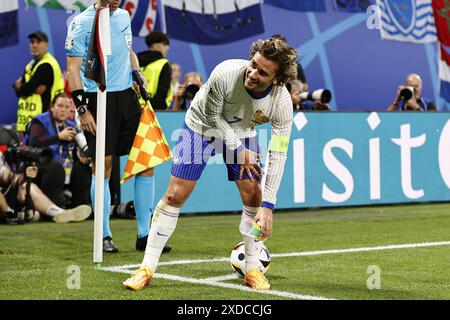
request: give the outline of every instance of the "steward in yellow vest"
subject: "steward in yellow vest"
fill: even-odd
[[[14,86],[18,97],[17,126],[17,130],[23,134],[26,130],[26,126],[35,116],[44,112],[48,111],[52,100],[56,95],[64,90],[64,83],[62,73],[58,62],[51,54],[47,52],[48,46],[48,36],[40,30],[29,35],[30,43],[30,51],[34,59],[27,64],[23,76],[17,80]]]
[[[151,98],[150,102],[154,110],[167,110],[171,104],[173,97],[173,93],[171,83],[171,66],[169,61],[165,57],[169,49],[169,39],[166,34],[158,31],[154,31],[148,34],[145,40],[149,50],[137,54],[141,71],[146,79],[147,83],[147,90]],[[140,99],[141,105],[144,105],[144,100]]]

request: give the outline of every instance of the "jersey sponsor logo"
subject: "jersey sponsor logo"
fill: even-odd
[[[159,232],[157,232],[157,235],[168,237],[168,235],[167,234],[163,234]]]
[[[265,123],[269,121],[269,118],[263,114],[262,110],[257,110],[254,115],[253,120],[255,123],[260,124]]]

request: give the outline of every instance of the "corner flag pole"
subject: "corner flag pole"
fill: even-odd
[[[107,90],[101,91],[99,87],[97,94],[97,117],[96,122],[97,126],[96,135],[96,149],[95,172],[95,187],[96,185],[94,216],[94,246],[93,261],[96,268],[100,268],[103,261],[103,221],[104,199],[105,144],[106,118],[106,108]],[[100,44],[101,51],[99,52],[102,56],[105,79],[105,85],[107,82],[107,56],[111,54],[110,27],[110,17],[109,8],[107,7],[99,11],[98,33],[98,37]]]

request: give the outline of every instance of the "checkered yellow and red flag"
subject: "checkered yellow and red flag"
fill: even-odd
[[[125,182],[137,174],[141,172],[170,160],[172,156],[171,151],[163,132],[157,119],[153,109],[149,103],[145,103],[142,112],[138,128],[124,171],[121,181],[121,183]]]

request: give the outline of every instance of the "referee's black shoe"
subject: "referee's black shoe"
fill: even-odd
[[[147,244],[148,236],[146,236],[141,238],[137,237],[135,246],[136,250],[141,251],[145,251]],[[166,244],[163,249],[162,252],[163,253],[167,253],[171,251],[171,249],[172,249],[170,245]]]
[[[108,237],[103,238],[103,252],[111,253],[115,253],[119,252],[119,251],[118,247],[114,244],[111,237],[107,236]]]
[[[172,249],[172,247],[170,245],[166,244],[163,249],[162,252],[163,253],[169,253]]]
[[[145,251],[147,243],[148,237],[149,236],[146,236],[141,238],[137,237],[136,241],[136,245],[135,246],[136,250],[141,251]]]

